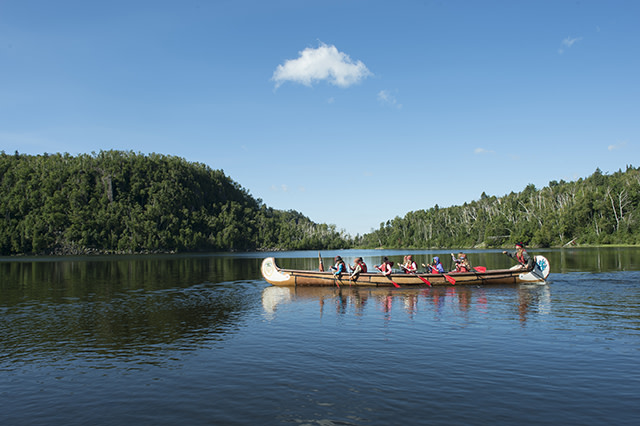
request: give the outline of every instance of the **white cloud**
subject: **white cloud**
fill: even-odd
[[[272,184],[270,189],[274,192],[282,192],[287,193],[291,191],[295,192],[295,190],[290,188],[289,185],[285,184],[275,185],[277,184]],[[303,193],[307,191],[306,187],[301,185],[297,186],[297,191]]]
[[[624,141],[617,144],[613,144],[608,146],[608,150],[611,151],[612,151],[624,148],[628,142]]]
[[[281,184],[283,185],[272,185],[271,188],[272,191],[278,192],[282,191],[283,192],[288,192],[289,189],[287,185],[285,184]]]
[[[474,153],[478,155],[485,154],[493,153],[494,151],[483,149],[485,148],[476,148],[474,151]]]
[[[559,55],[564,53],[564,47],[569,48],[570,48],[577,42],[582,40],[582,37],[576,37],[572,38],[570,37],[566,37],[562,42],[562,46],[565,46],[560,48],[559,47],[558,51]]]
[[[582,37],[579,37],[573,38],[568,37],[564,39],[562,43],[563,45],[569,48],[573,46],[576,42],[582,40]]]
[[[377,97],[380,102],[390,105],[399,109],[402,108],[402,104],[399,104],[396,99],[394,95],[392,94],[387,90],[382,90],[378,93]]]
[[[340,87],[348,87],[358,82],[372,74],[362,61],[354,61],[346,54],[339,51],[335,46],[322,43],[318,48],[308,48],[300,52],[297,59],[286,60],[284,64],[278,66],[274,72],[272,79],[276,84],[276,88],[288,81],[309,86],[316,82],[323,80]]]

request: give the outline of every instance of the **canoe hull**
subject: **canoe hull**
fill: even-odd
[[[330,270],[325,272],[301,270],[283,269],[277,266],[273,257],[263,259],[261,270],[264,279],[272,285],[281,286],[337,286],[348,285],[386,287],[394,286],[394,282],[400,286],[411,287],[425,287],[425,282],[419,278],[424,278],[433,285],[453,285],[441,274],[392,274],[388,277],[378,273],[362,273],[355,281],[350,279],[349,274],[343,274],[337,279]],[[549,274],[549,262],[542,256],[535,256],[536,266],[533,271],[523,271],[517,266],[510,269],[494,270],[488,270],[485,272],[451,273],[447,274],[455,280],[455,285],[481,285],[504,284],[533,283],[544,283]]]

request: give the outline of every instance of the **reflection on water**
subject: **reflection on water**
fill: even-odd
[[[172,256],[146,256],[0,260],[0,411],[0,424],[288,424],[356,424],[360,425],[417,424],[636,424],[639,414],[637,393],[640,377],[637,373],[640,338],[640,271],[637,248],[543,251],[553,267],[548,285],[460,286],[411,289],[351,287],[273,287],[260,278],[261,258],[275,255],[280,266],[307,269],[317,268],[317,252]],[[493,268],[509,267],[513,262],[496,251],[469,251],[472,263]],[[325,261],[339,254],[348,261],[361,254],[371,266],[384,254],[401,261],[403,252],[355,251],[322,252]],[[437,252],[423,251],[415,255],[421,262]]]
[[[255,290],[242,279],[248,274],[258,274],[259,261],[255,259],[236,259],[228,257],[151,257],[147,258],[85,259],[54,261],[14,262],[0,263],[1,284],[0,313],[4,327],[0,327],[0,345],[3,349],[1,356],[26,362],[50,356],[82,354],[98,369],[102,364],[96,360],[121,359],[155,361],[162,356],[158,351],[178,347],[182,350],[189,350],[203,344],[209,344],[232,333],[242,320],[241,313],[253,307],[245,301],[246,293]]]
[[[513,298],[513,306],[517,306],[519,320],[524,323],[530,315],[548,315],[551,309],[551,292],[548,285],[513,285],[506,293],[501,286],[461,286],[401,289],[366,287],[345,287],[338,288],[330,287],[287,287],[269,286],[262,291],[262,305],[268,318],[273,318],[279,307],[285,304],[307,301],[317,303],[317,312],[321,317],[326,309],[334,309],[337,314],[344,315],[348,314],[363,315],[367,306],[372,306],[380,312],[386,313],[385,318],[389,320],[394,309],[400,309],[410,318],[419,313],[429,313],[439,318],[446,310],[448,315],[464,315],[472,311],[480,315],[489,313],[492,309],[499,310],[505,306],[505,297]]]
[[[109,297],[116,292],[134,290],[157,290],[163,288],[183,287],[206,282],[218,283],[260,277],[260,259],[228,256],[137,256],[127,257],[121,256],[94,258],[89,257],[77,258],[45,259],[0,261],[0,288],[2,292],[1,304],[10,304],[23,298],[63,300],[60,298],[82,296],[88,292],[94,292],[99,296]]]
[[[291,288],[287,287],[274,287],[268,287],[263,290],[262,297],[262,303],[264,311],[271,317],[276,311],[279,304],[288,303],[292,301]]]
[[[238,315],[248,308],[239,292],[221,288],[211,288],[204,285],[185,290],[155,291],[135,291],[130,294],[110,297],[108,301],[97,297],[77,298],[64,298],[63,302],[55,304],[28,301],[12,307],[5,307],[0,310],[5,326],[0,331],[0,342],[3,348],[3,356],[18,359],[22,362],[37,358],[92,352],[92,360],[138,356],[151,362],[155,361],[151,355],[158,350],[178,347],[182,350],[188,350],[206,342],[216,341],[217,336],[225,336],[233,332],[241,319]]]
[[[640,248],[620,248],[615,247],[611,248],[596,248],[580,249],[576,248],[559,250],[554,253],[554,262],[557,266],[555,267],[558,272],[598,272],[621,271],[635,271],[640,270]]]

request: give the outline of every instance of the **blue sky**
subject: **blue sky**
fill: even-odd
[[[540,189],[553,180],[573,180],[591,175],[597,167],[607,174],[638,163],[640,131],[640,1],[192,1],[69,1],[0,0],[0,150],[33,154],[65,152],[75,155],[113,149],[174,155],[221,170],[270,207],[298,210],[317,222],[333,224],[353,235],[379,228],[380,223],[413,210],[451,206],[478,199],[482,193],[501,196],[533,184]]]

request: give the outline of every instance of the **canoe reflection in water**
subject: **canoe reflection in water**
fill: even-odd
[[[500,299],[495,305],[504,305],[505,301],[501,286],[420,288],[422,289],[398,289],[367,287],[344,287],[340,288],[320,287],[287,287],[269,286],[262,291],[262,303],[265,314],[269,319],[273,319],[279,307],[291,303],[317,300],[321,317],[326,308],[334,307],[337,314],[353,313],[357,315],[363,315],[372,309],[384,313],[387,319],[394,313],[404,312],[408,317],[413,318],[417,315],[431,312],[439,316],[446,309],[450,313],[468,314],[472,312],[480,316],[490,314],[492,296]],[[523,322],[532,314],[545,315],[550,313],[550,291],[548,286],[532,285],[520,285],[513,289],[513,309],[509,314]]]

